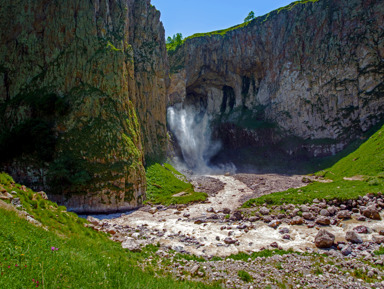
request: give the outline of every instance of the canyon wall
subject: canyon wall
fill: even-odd
[[[146,184],[144,166],[144,158],[161,159],[166,149],[166,92],[169,82],[164,33],[164,29],[159,19],[161,14],[150,4],[150,0],[94,0],[90,1],[72,0],[59,1],[33,0],[23,0],[7,1],[0,1],[0,63],[0,168],[10,173],[18,181],[37,189],[47,190],[50,198],[77,212],[100,212],[129,209],[140,205],[145,197]]]
[[[169,53],[172,75],[171,87],[169,91],[169,105],[180,102],[186,105],[193,105],[212,116],[216,137],[222,141],[228,152],[246,147],[255,148],[260,152],[269,147],[280,151],[289,156],[304,155],[309,157],[335,154],[352,141],[363,136],[366,131],[384,118],[384,2],[379,0],[321,0],[297,2],[247,23],[230,29],[195,35],[186,39],[182,46]]]

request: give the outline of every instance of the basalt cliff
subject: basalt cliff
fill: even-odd
[[[162,158],[165,153],[167,136],[166,127],[166,93],[169,82],[164,30],[159,12],[150,4],[150,0],[106,0],[76,1],[17,0],[13,1],[0,1],[0,129],[0,169],[7,171],[17,180],[39,190],[46,190],[51,198],[77,212],[98,212],[129,209],[140,205],[145,197],[146,183],[144,166],[145,158],[154,160]]]
[[[384,119],[384,2],[377,0],[321,0],[317,1],[300,1],[249,22],[230,29],[195,35],[186,39],[183,45],[168,53],[173,76],[169,93],[169,105],[181,103],[185,106],[194,106],[199,113],[208,113],[211,118],[215,138],[223,143],[222,156],[231,157],[239,163],[258,158],[271,160],[282,157],[289,160],[310,158],[336,154],[352,141],[362,137],[365,132]]]

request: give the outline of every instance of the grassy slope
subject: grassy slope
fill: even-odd
[[[36,227],[18,216],[17,210],[8,210],[10,206],[0,200],[0,288],[150,288],[208,288],[209,286],[201,284],[188,282],[177,282],[169,277],[155,278],[153,272],[144,272],[136,266],[148,255],[148,252],[132,253],[121,248],[121,244],[110,241],[105,233],[99,233],[83,226],[86,221],[74,214],[66,212],[64,207],[59,207],[55,204],[40,198],[36,201],[32,201],[34,194],[31,190],[23,192],[20,185],[12,185],[12,179],[4,174],[0,174],[0,186],[4,187],[9,191],[16,191],[27,211],[47,228]],[[51,247],[59,248],[53,252]]]
[[[208,194],[200,192],[195,192],[192,185],[187,181],[183,175],[168,164],[161,165],[159,164],[150,165],[146,170],[147,184],[147,202],[158,204],[170,205],[171,204],[183,204],[193,202],[206,200]],[[173,197],[174,194],[180,193],[181,192],[186,192],[186,195],[178,197]]]
[[[315,198],[328,200],[333,199],[339,199],[343,200],[350,199],[355,199],[362,195],[370,193],[384,192],[384,125],[355,151],[343,158],[331,167],[325,170],[318,172],[317,175],[322,176],[333,181],[332,183],[322,183],[316,182],[300,189],[292,189],[282,192],[276,193],[256,199],[249,200],[243,207],[249,207],[253,205],[260,205],[264,203],[271,204],[278,204],[287,203],[300,204],[310,202]],[[364,181],[349,181],[342,179],[345,177],[352,177],[355,176],[362,176]]]

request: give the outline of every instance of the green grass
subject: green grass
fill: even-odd
[[[184,282],[178,282],[169,277],[161,278],[154,278],[156,273],[150,270],[143,272],[137,265],[142,263],[143,259],[156,250],[155,246],[150,247],[140,253],[133,253],[123,249],[119,243],[111,242],[106,234],[97,232],[83,226],[85,220],[78,218],[75,214],[67,213],[64,207],[59,207],[47,200],[39,199],[36,203],[29,198],[33,191],[17,193],[26,209],[37,219],[42,222],[45,228],[33,226],[24,219],[19,217],[17,211],[8,210],[6,204],[0,200],[0,288],[143,288],[214,288],[200,283]],[[9,190],[19,191],[20,186],[12,183],[5,174],[0,174],[1,185]],[[52,251],[52,246],[59,249]]]
[[[155,204],[161,204],[165,205],[176,204],[184,204],[193,202],[204,201],[208,198],[207,194],[202,192],[195,192],[192,186],[181,173],[174,169],[171,165],[167,164],[162,165],[160,164],[153,164],[146,169],[147,187],[147,202]],[[174,195],[185,191],[185,195],[176,197]]]
[[[243,281],[248,283],[253,281],[253,279],[251,275],[247,272],[243,270],[239,270],[238,273],[239,278]]]
[[[257,258],[260,257],[271,257],[275,255],[284,255],[294,253],[293,250],[287,250],[289,251],[283,250],[276,249],[272,250],[264,250],[257,252],[253,252],[250,254],[248,254],[244,252],[238,252],[240,253],[230,255],[228,258],[235,260],[248,261],[249,258],[253,259],[252,260]]]
[[[353,152],[341,159],[329,168],[315,174],[324,177],[332,181],[331,183],[325,183],[315,182],[305,187],[298,189],[290,189],[283,192],[279,192],[253,199],[246,202],[242,207],[250,207],[266,203],[272,205],[280,205],[284,203],[300,204],[312,202],[314,198],[328,200],[337,199],[342,200],[355,199],[368,193],[373,193],[384,192],[384,125],[365,142]],[[345,177],[352,177],[361,175],[363,180],[349,181],[342,179]]]
[[[267,14],[256,18],[251,21],[239,24],[229,28],[210,32],[204,33],[197,33],[184,39],[183,44],[186,40],[201,37],[209,37],[215,35],[225,36],[228,32],[242,28],[247,26],[251,24],[252,23],[262,23],[266,21],[272,17],[270,16],[276,15],[283,11],[289,11],[293,9],[296,5],[301,4],[312,3],[320,1],[318,0],[302,0],[300,1],[296,1],[284,7],[282,7]]]

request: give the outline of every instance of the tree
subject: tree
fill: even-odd
[[[244,20],[244,23],[248,22],[254,19],[255,19],[255,14],[252,10]]]
[[[173,50],[175,49],[183,43],[183,38],[182,33],[178,33],[174,35],[173,36],[173,37],[168,36],[166,43],[168,51],[169,50]]]

